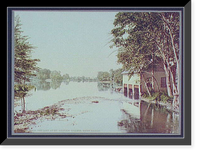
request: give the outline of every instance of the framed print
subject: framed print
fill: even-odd
[[[2,144],[7,145],[37,145],[41,144],[58,145],[182,145],[191,145],[191,112],[190,79],[191,33],[191,5],[189,0],[187,5],[171,7],[58,7],[7,7],[7,14],[7,121],[7,135]]]

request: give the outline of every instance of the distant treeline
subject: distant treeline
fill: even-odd
[[[97,81],[97,78],[94,78],[82,76],[71,76],[70,78],[69,74],[65,73],[67,74],[61,75],[61,72],[59,71],[55,71],[57,70],[52,71],[48,69],[40,69],[36,74],[36,79],[43,80],[51,79],[51,81],[71,81],[82,82],[80,81],[85,82],[92,82]]]
[[[73,77],[70,77],[70,81],[82,82],[80,81],[85,82],[97,82],[97,78],[94,78],[82,76],[80,77],[81,76],[75,77],[77,76]]]
[[[67,74],[65,74],[62,76],[60,71],[55,71],[57,70],[52,71],[48,69],[40,69],[36,74],[36,78],[40,80],[44,80],[51,79],[52,81],[57,80],[69,80],[69,75]]]
[[[55,71],[57,70],[52,71],[48,69],[39,69],[36,74],[35,80],[36,79],[42,80],[44,81],[48,79],[50,79],[52,81],[67,81],[67,82],[71,81],[80,82],[90,82],[105,81],[109,81],[114,82],[118,84],[122,84],[123,77],[122,76],[122,69],[118,69],[114,70],[112,69],[108,72],[98,72],[97,77],[93,78],[92,77],[78,76],[70,76],[67,73],[63,75],[62,76],[60,71]]]
[[[101,82],[105,81],[109,81],[119,84],[117,85],[121,85],[123,80],[123,78],[122,74],[123,70],[122,69],[118,69],[114,70],[112,69],[108,72],[98,72],[98,73],[97,77],[98,81],[103,81]]]

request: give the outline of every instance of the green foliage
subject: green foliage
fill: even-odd
[[[23,111],[21,112],[25,112],[25,101],[24,97],[27,95],[30,90],[34,88],[34,86],[26,84],[28,83],[26,82],[30,82],[30,78],[34,76],[36,76],[36,72],[39,68],[36,66],[39,59],[32,59],[31,57],[31,53],[32,53],[34,48],[32,44],[29,43],[28,38],[29,40],[28,36],[24,36],[22,35],[23,31],[21,29],[21,25],[19,16],[17,16],[15,17],[14,28],[14,41],[15,39],[14,46],[14,55],[15,53],[14,60],[14,83],[15,81],[14,90],[14,94],[15,98],[20,98],[23,103],[22,108]]]
[[[168,101],[168,103],[172,103],[173,99],[173,97],[169,97],[167,93],[162,91],[160,92],[154,92],[150,93],[153,95],[150,97],[147,92],[144,92],[142,95],[142,97],[147,98],[151,100],[154,100],[155,101],[167,103]]]
[[[156,12],[132,12],[134,13],[126,12],[119,12],[116,16],[114,23],[115,28],[110,31],[113,36],[113,40],[112,38],[113,45],[110,47],[114,46],[119,47],[118,62],[123,64],[124,69],[128,70],[135,69],[135,71],[146,70],[152,65],[151,61],[152,59],[152,55],[154,55],[154,64],[167,61],[171,61],[171,64],[175,63],[175,59],[178,58],[174,53],[172,45],[172,41],[175,45],[176,43],[175,48],[178,55],[179,49],[179,17],[180,19],[179,13],[175,12],[165,12],[160,13]],[[169,32],[172,32],[173,41],[171,36]]]
[[[55,70],[51,72],[50,77],[52,81],[58,80],[62,81],[60,80],[63,80],[63,76],[62,78],[61,73],[62,72],[58,71]]]
[[[41,80],[51,79],[50,78],[51,71],[48,69],[40,69],[37,73],[37,78]]]
[[[98,72],[97,79],[100,81],[110,81],[110,76],[109,72]]]
[[[26,36],[24,36],[22,35],[23,31],[21,30],[21,26],[20,19],[17,15],[17,17],[15,17],[15,26],[14,30],[15,44],[15,56],[14,71],[15,79],[14,77],[15,82],[19,83],[28,82],[30,81],[30,77],[35,76],[37,75],[35,73],[37,69],[38,71],[37,62],[40,60],[38,59],[31,59],[31,52],[33,52],[34,47],[29,43],[28,39],[30,39]]]
[[[126,70],[133,70],[137,72],[139,72],[142,70],[147,70],[153,65],[152,62],[152,57],[154,53],[154,63],[158,62],[162,59],[159,58],[160,54],[158,51],[152,38],[152,34],[154,35],[159,33],[162,28],[162,22],[161,18],[158,13],[140,12],[136,12],[132,13],[128,12],[121,12],[116,15],[116,18],[114,22],[115,28],[111,32],[114,38],[112,39],[113,45],[114,46],[119,47],[120,49],[117,56],[118,58],[118,63],[119,63],[123,64],[123,68]]]
[[[81,81],[84,82],[96,82],[97,80],[97,78],[94,78],[82,76],[83,77],[78,76],[74,76],[73,78],[71,75],[70,80],[70,81],[81,82]]]
[[[64,82],[65,81],[69,81],[70,79],[70,78],[69,74],[64,74],[63,77]]]
[[[62,80],[60,80],[54,79],[56,80],[52,80],[50,83],[50,87],[53,89],[55,89],[59,88],[62,82]]]
[[[118,83],[116,84],[121,85],[123,80],[123,75],[122,74],[123,70],[121,69],[117,69],[115,70],[111,69],[110,72],[111,80],[115,82],[113,83]]]
[[[15,84],[14,87],[14,91],[15,97],[17,97],[21,98],[25,97],[28,92],[29,91],[34,88],[36,88],[34,86],[25,84]]]
[[[115,70],[111,69],[110,72],[98,72],[98,73],[97,77],[98,81],[114,81],[112,82],[119,84],[117,85],[121,85],[123,80],[123,74],[122,76],[123,69],[117,69]]]
[[[153,67],[160,65],[165,69],[165,73],[169,74],[169,78],[173,81],[172,82],[174,89],[175,93],[178,93],[175,81],[175,74],[179,73],[178,69],[179,61],[179,48],[180,18],[180,14],[177,12],[120,12],[116,14],[114,22],[114,27],[111,31],[113,38],[111,41],[113,43],[111,47],[115,46],[119,48],[117,56],[118,58],[118,63],[121,63],[123,65],[123,69],[129,71],[131,75],[135,72],[139,73],[150,70]]]

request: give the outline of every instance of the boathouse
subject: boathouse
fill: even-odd
[[[145,92],[147,92],[147,88],[151,90],[152,89],[154,89],[155,92],[160,91],[166,91],[167,93],[166,78],[165,73],[163,68],[161,67],[157,67],[152,71],[146,71],[139,74],[140,73],[135,73],[130,76],[128,71],[126,71],[122,72],[123,78],[123,90],[124,96],[128,97],[131,99],[140,99],[141,95]]]

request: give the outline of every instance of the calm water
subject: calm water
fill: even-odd
[[[36,88],[36,92],[34,89],[30,94],[30,96],[26,97],[26,110],[36,110],[42,108],[46,106],[52,105],[62,100],[70,99],[82,97],[101,97],[105,98],[102,102],[95,105],[91,104],[86,105],[82,104],[78,104],[69,106],[71,108],[75,111],[84,110],[84,108],[88,110],[88,112],[79,116],[77,116],[76,121],[71,121],[77,125],[70,125],[70,122],[69,118],[67,123],[59,121],[47,121],[42,123],[38,126],[41,130],[45,131],[47,126],[53,130],[61,131],[61,129],[65,132],[69,131],[86,130],[93,130],[97,133],[102,132],[107,133],[168,133],[179,134],[179,115],[168,111],[164,108],[156,106],[155,104],[151,104],[141,101],[135,101],[125,97],[123,94],[117,93],[112,90],[109,85],[101,84],[96,83],[98,82],[68,82],[70,83],[58,82],[55,83],[51,82],[35,82]],[[67,127],[65,130],[62,129]],[[36,132],[39,131],[35,129]]]
[[[42,108],[46,106],[52,105],[57,102],[62,100],[71,99],[79,97],[92,97],[94,96],[99,97],[103,97],[111,99],[122,99],[125,97],[122,95],[118,95],[120,94],[116,93],[109,89],[110,85],[103,85],[99,84],[96,82],[67,82],[69,83],[59,82],[55,83],[51,82],[42,82],[35,84],[36,88],[36,92],[35,90],[30,91],[30,96],[26,97],[26,110],[36,110]]]
[[[139,107],[138,107],[140,111],[138,112],[140,112],[138,117],[134,115],[134,111],[132,114],[130,111],[124,110],[123,119],[123,120],[119,122],[119,124],[121,127],[121,129],[125,130],[129,133],[168,133],[179,134],[179,115],[168,111],[164,108],[162,107],[158,107],[158,106],[154,104],[150,104],[143,101],[141,101]]]

